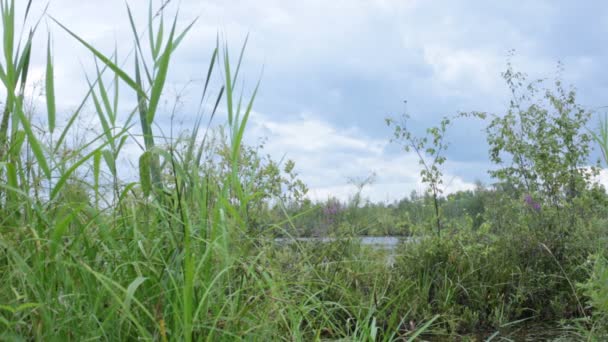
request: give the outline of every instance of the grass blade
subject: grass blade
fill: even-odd
[[[165,83],[167,75],[173,47],[173,37],[174,37],[176,21],[174,21],[173,26],[164,51],[160,59],[155,68],[157,69],[156,76],[153,83],[148,106],[147,118],[149,124],[152,124],[160,99]]]
[[[16,111],[29,142],[31,146],[32,151],[40,167],[44,173],[47,179],[51,179],[51,172],[47,162],[47,158],[44,154],[39,142],[36,136],[32,130],[31,125],[29,120],[25,114],[22,109],[21,99],[17,99],[15,107]]]
[[[151,151],[146,151],[140,156],[139,161],[139,169],[140,183],[143,192],[145,196],[149,196],[152,186],[150,175],[151,166],[150,155]]]
[[[413,342],[416,341],[416,338],[427,330],[432,323],[440,317],[440,315],[435,315],[431,320],[427,321],[424,325],[417,329],[415,333],[411,336],[409,337],[407,341],[409,342]]]
[[[134,20],[129,6],[128,3],[126,5],[130,24],[131,28],[135,41],[137,50],[139,54],[143,56],[144,55],[142,50],[138,32],[135,26]],[[149,83],[152,83],[152,77],[145,62],[143,60],[142,62],[147,79]],[[150,2],[150,7],[152,6],[152,2]]]
[[[52,134],[55,128],[56,114],[55,96],[54,85],[54,71],[52,58],[51,53],[51,38],[49,33],[47,49],[46,81],[46,87],[45,87],[47,106],[48,122],[49,132]]]
[[[137,83],[125,72],[107,57],[96,49],[91,45],[58,21],[52,17],[51,18],[52,20],[69,34],[83,45],[115,73],[126,83],[142,97],[147,98],[147,96],[143,89],[139,87]]]

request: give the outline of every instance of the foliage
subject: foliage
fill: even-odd
[[[608,338],[608,262],[605,248],[600,248],[597,254],[592,255],[587,259],[587,264],[591,266],[588,279],[579,285],[583,290],[588,299],[588,304],[592,310],[592,317],[587,327],[583,329],[583,333],[588,339],[601,340]],[[600,122],[598,132],[590,131],[596,143],[600,146],[605,163],[608,164],[608,117],[605,116]],[[605,241],[600,240],[599,243],[605,245]],[[599,202],[596,197],[594,202]]]
[[[168,30],[164,25],[165,5],[155,15],[151,4],[148,15],[149,46],[144,47],[130,15],[136,55],[133,75],[66,27],[56,23],[94,55],[100,66],[86,85],[89,92],[62,128],[55,120],[52,56],[49,48],[46,87],[49,137],[32,130],[29,118],[37,113],[25,114],[22,105],[25,82],[31,37],[26,38],[21,52],[7,51],[1,79],[8,92],[8,104],[2,117],[2,151],[0,163],[0,340],[75,340],[90,339],[115,340],[249,340],[342,338],[371,339],[415,338],[424,328],[405,331],[391,329],[400,325],[398,316],[386,327],[375,319],[386,312],[354,295],[344,305],[328,299],[339,292],[350,293],[348,288],[328,281],[322,287],[275,266],[274,247],[263,245],[263,239],[248,236],[250,219],[263,219],[250,211],[273,199],[297,203],[306,189],[296,176],[293,162],[286,162],[281,171],[278,164],[242,143],[256,89],[244,106],[237,105],[235,90],[239,65],[234,72],[227,49],[220,55],[218,45],[213,51],[202,96],[207,99],[207,85],[215,67],[221,64],[224,81],[214,103],[223,99],[228,113],[227,135],[209,148],[199,136],[200,119],[182,146],[158,144],[151,128],[162,113],[158,108],[172,56],[190,26],[178,33],[176,17]],[[139,135],[130,127],[138,112],[143,140],[138,182],[123,183],[117,163],[126,141]],[[102,130],[79,146],[69,146],[66,139],[75,133],[73,126],[87,102],[94,106]],[[15,1],[3,0],[2,7],[4,49],[14,47]],[[139,104],[129,113],[119,113],[116,108],[124,89],[136,93]],[[354,272],[371,265],[359,260]],[[311,263],[303,261],[297,266],[307,270]],[[151,52],[145,63],[142,51]],[[208,116],[213,118],[217,105]],[[128,85],[119,92],[119,84]],[[357,251],[354,243],[347,248]],[[107,73],[112,81],[105,83]]]
[[[268,155],[261,155],[264,148],[264,140],[256,146],[241,145],[238,157],[238,182],[248,195],[246,212],[250,233],[258,232],[271,221],[270,210],[271,205],[299,205],[303,200],[308,190],[303,181],[299,178],[295,168],[295,162],[287,159],[282,167]],[[204,153],[205,157],[200,167],[201,177],[205,177],[213,183],[220,184],[230,176],[232,171],[231,150],[224,128],[220,127],[215,134],[211,134],[204,147]],[[232,194],[232,200],[238,200],[237,194]],[[186,146],[190,143],[186,139]]]
[[[443,140],[451,119],[445,119],[422,138],[414,137],[404,124],[388,123],[395,128],[395,139],[419,154],[430,193],[412,195],[394,203],[371,203],[361,193],[374,177],[353,181],[357,192],[345,203],[333,197],[317,203],[305,198],[306,190],[291,161],[277,162],[262,154],[262,146],[244,145],[244,136],[258,86],[249,95],[235,93],[243,53],[233,65],[227,48],[217,44],[212,50],[201,97],[216,104],[207,115],[211,121],[222,104],[229,118],[222,131],[201,131],[202,115],[187,136],[162,137],[151,130],[164,112],[159,109],[174,53],[192,25],[179,30],[177,17],[166,27],[167,3],[156,12],[150,4],[144,41],[129,9],[135,55],[130,71],[118,65],[116,50],[110,58],[57,21],[53,21],[95,57],[97,68],[84,86],[89,91],[74,111],[58,114],[55,95],[52,39],[47,38],[45,88],[46,128],[39,130],[30,123],[40,113],[26,105],[24,88],[28,86],[29,56],[35,51],[36,21],[30,30],[16,27],[15,0],[1,0],[4,55],[0,75],[7,96],[0,123],[0,340],[297,340],[412,341],[421,338],[459,339],[469,332],[491,331],[486,338],[509,337],[508,329],[530,321],[582,320],[593,336],[604,337],[606,324],[606,267],[605,252],[608,197],[604,188],[588,183],[587,173],[581,171],[589,137],[580,131],[588,115],[575,104],[574,93],[560,89],[545,93],[544,102],[510,110],[505,121],[494,119],[489,129],[491,143],[504,149],[512,160],[497,175],[499,183],[445,196],[441,192],[441,170],[447,145]],[[124,183],[117,163],[128,142],[141,143],[138,181]],[[102,128],[77,143],[69,143],[78,133],[75,127],[87,103],[95,110],[94,125]],[[360,235],[400,235],[410,237],[386,250],[361,243]],[[134,93],[139,100],[130,112],[121,112],[119,104],[125,91]],[[220,68],[223,81],[212,97],[210,79]],[[316,235],[325,239],[301,240],[292,237]],[[507,124],[523,120],[523,131]],[[520,76],[514,73],[506,78],[515,85]],[[441,239],[430,231],[432,226],[442,230]],[[548,145],[532,151],[535,143]],[[139,131],[132,127],[139,118]]]
[[[588,262],[591,266],[590,278],[580,285],[588,299],[588,303],[593,309],[593,319],[587,332],[588,335],[594,339],[600,340],[608,337],[608,260],[600,254],[590,256]]]
[[[550,321],[558,317],[577,317],[580,313],[579,293],[572,288],[570,282],[585,278],[584,272],[578,272],[579,259],[571,259],[558,265],[550,249],[544,247],[543,241],[530,235],[474,233],[454,233],[450,239],[432,240],[423,240],[420,244],[408,246],[411,250],[404,253],[397,264],[403,279],[416,279],[417,294],[411,297],[419,299],[409,302],[416,307],[412,313],[425,316],[440,311],[446,330],[475,330],[487,325],[496,329],[511,322],[532,319]],[[585,250],[576,250],[582,247],[573,240],[568,245],[577,253],[585,254]]]
[[[581,193],[596,168],[586,169],[590,150],[591,135],[584,129],[590,117],[590,113],[577,104],[575,91],[565,89],[559,77],[555,80],[554,89],[542,88],[543,80],[537,80],[527,83],[525,74],[514,71],[510,62],[503,76],[512,94],[509,108],[506,114],[492,119],[487,129],[491,161],[498,165],[499,169],[490,171],[491,175],[514,186],[519,194],[540,194],[549,205],[560,205],[573,199]]]
[[[438,236],[442,228],[439,203],[439,198],[443,192],[442,185],[443,183],[441,167],[444,163],[446,159],[444,154],[449,145],[444,140],[447,129],[451,122],[450,118],[446,117],[442,118],[439,126],[428,128],[425,136],[421,137],[414,135],[407,125],[409,118],[408,114],[404,113],[399,124],[392,118],[386,118],[386,124],[394,128],[392,141],[400,143],[406,152],[415,151],[419,159],[419,163],[422,167],[420,174],[423,182],[428,184],[430,192],[432,196],[435,213],[435,227]]]

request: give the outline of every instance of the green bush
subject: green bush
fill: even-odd
[[[570,282],[582,278],[575,272],[576,262],[559,264],[553,253],[546,245],[546,241],[531,235],[499,234],[481,234],[474,232],[457,232],[444,239],[427,238],[416,244],[406,245],[396,265],[396,270],[403,282],[414,279],[409,303],[413,317],[422,318],[440,312],[447,331],[460,332],[491,328],[496,329],[510,322],[529,319],[540,320],[552,320],[576,316],[579,309],[578,294],[574,292]]]
[[[601,254],[591,255],[587,262],[591,265],[591,270],[589,279],[580,285],[586,297],[588,298],[587,303],[592,311],[591,321],[589,325],[589,329],[585,331],[593,340],[603,340],[608,338],[608,259]]]

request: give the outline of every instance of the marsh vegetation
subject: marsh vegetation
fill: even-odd
[[[560,82],[531,81],[508,65],[503,76],[514,97],[504,113],[462,113],[446,117],[420,137],[411,132],[407,115],[388,119],[395,143],[420,156],[421,174],[430,191],[409,194],[396,203],[371,203],[361,193],[374,177],[353,182],[356,190],[348,202],[332,198],[319,202],[311,201],[292,161],[277,162],[243,142],[258,86],[241,93],[239,71],[245,48],[234,57],[223,41],[210,48],[206,80],[200,90],[204,104],[192,130],[175,136],[163,136],[155,124],[164,113],[159,110],[173,56],[195,23],[182,27],[162,10],[129,14],[133,46],[128,64],[118,63],[117,52],[103,53],[60,22],[48,17],[55,34],[69,35],[94,57],[97,67],[82,86],[88,90],[79,107],[67,115],[58,115],[54,87],[54,54],[50,35],[46,47],[34,44],[39,29],[34,18],[27,18],[30,3],[1,0],[3,59],[0,72],[4,98],[0,127],[0,340],[186,340],[255,340],[354,340],[358,341],[469,340],[518,340],[531,326],[535,337],[568,340],[605,340],[608,336],[608,194],[593,178],[603,164],[590,163],[590,150],[597,145],[605,156],[608,149],[608,120],[596,130],[591,113],[578,105],[575,92]],[[442,172],[450,123],[459,120],[485,120],[494,184],[479,184],[475,190],[443,194]],[[31,51],[41,49],[48,53],[44,81],[45,108],[29,111],[27,93]],[[100,131],[79,145],[72,145],[75,124],[87,106],[94,110]],[[138,141],[141,147],[134,180],[122,179],[117,164],[127,142]],[[403,239],[388,250],[361,243],[360,236],[395,236]],[[136,96],[136,105],[129,111],[121,111],[124,96]],[[24,31],[14,7],[23,5],[26,16]],[[226,113],[226,121],[207,127],[218,112]],[[219,74],[223,81],[216,90],[210,76]],[[148,20],[142,29],[135,23],[141,15]],[[323,243],[299,237],[326,237]]]

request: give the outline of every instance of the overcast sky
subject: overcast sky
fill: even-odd
[[[501,78],[510,49],[517,51],[513,60],[515,68],[536,77],[554,77],[558,59],[565,64],[565,82],[577,86],[580,103],[591,109],[607,105],[608,69],[604,66],[608,58],[608,5],[601,2],[543,1],[496,2],[480,1],[421,1],[359,0],[338,1],[230,0],[214,1],[182,0],[179,24],[182,28],[197,17],[197,23],[176,52],[170,72],[163,113],[159,113],[159,128],[167,130],[172,102],[177,94],[181,96],[176,121],[186,127],[193,120],[204,74],[218,33],[229,42],[233,56],[237,55],[244,37],[250,34],[242,73],[246,90],[251,90],[263,70],[260,89],[246,138],[251,144],[261,137],[267,137],[266,152],[277,158],[293,159],[301,176],[311,189],[310,196],[319,200],[331,195],[346,198],[353,190],[348,178],[363,179],[372,172],[377,173],[376,183],[364,193],[374,200],[393,200],[424,189],[420,182],[416,158],[389,144],[390,132],[383,119],[403,113],[405,100],[415,128],[421,130],[438,122],[442,116],[473,110],[501,113],[508,106],[508,90]],[[51,0],[48,13],[104,52],[110,54],[117,47],[121,58],[127,57],[133,46],[124,0]],[[43,19],[33,69],[34,78],[44,76],[46,28],[52,32],[56,68],[58,105],[65,114],[75,107],[86,89],[84,74],[92,71],[92,56],[49,19]],[[446,169],[447,192],[470,188],[476,179],[491,183],[486,171],[490,167],[481,122],[466,121],[455,124],[447,137],[451,142]],[[147,13],[147,0],[128,0],[139,28],[144,30]],[[124,94],[125,116],[133,95]],[[42,1],[34,0],[34,15],[42,10]],[[175,13],[176,3],[166,9],[168,17]],[[139,152],[135,148],[129,158],[136,158]],[[213,86],[218,89],[219,74]]]

